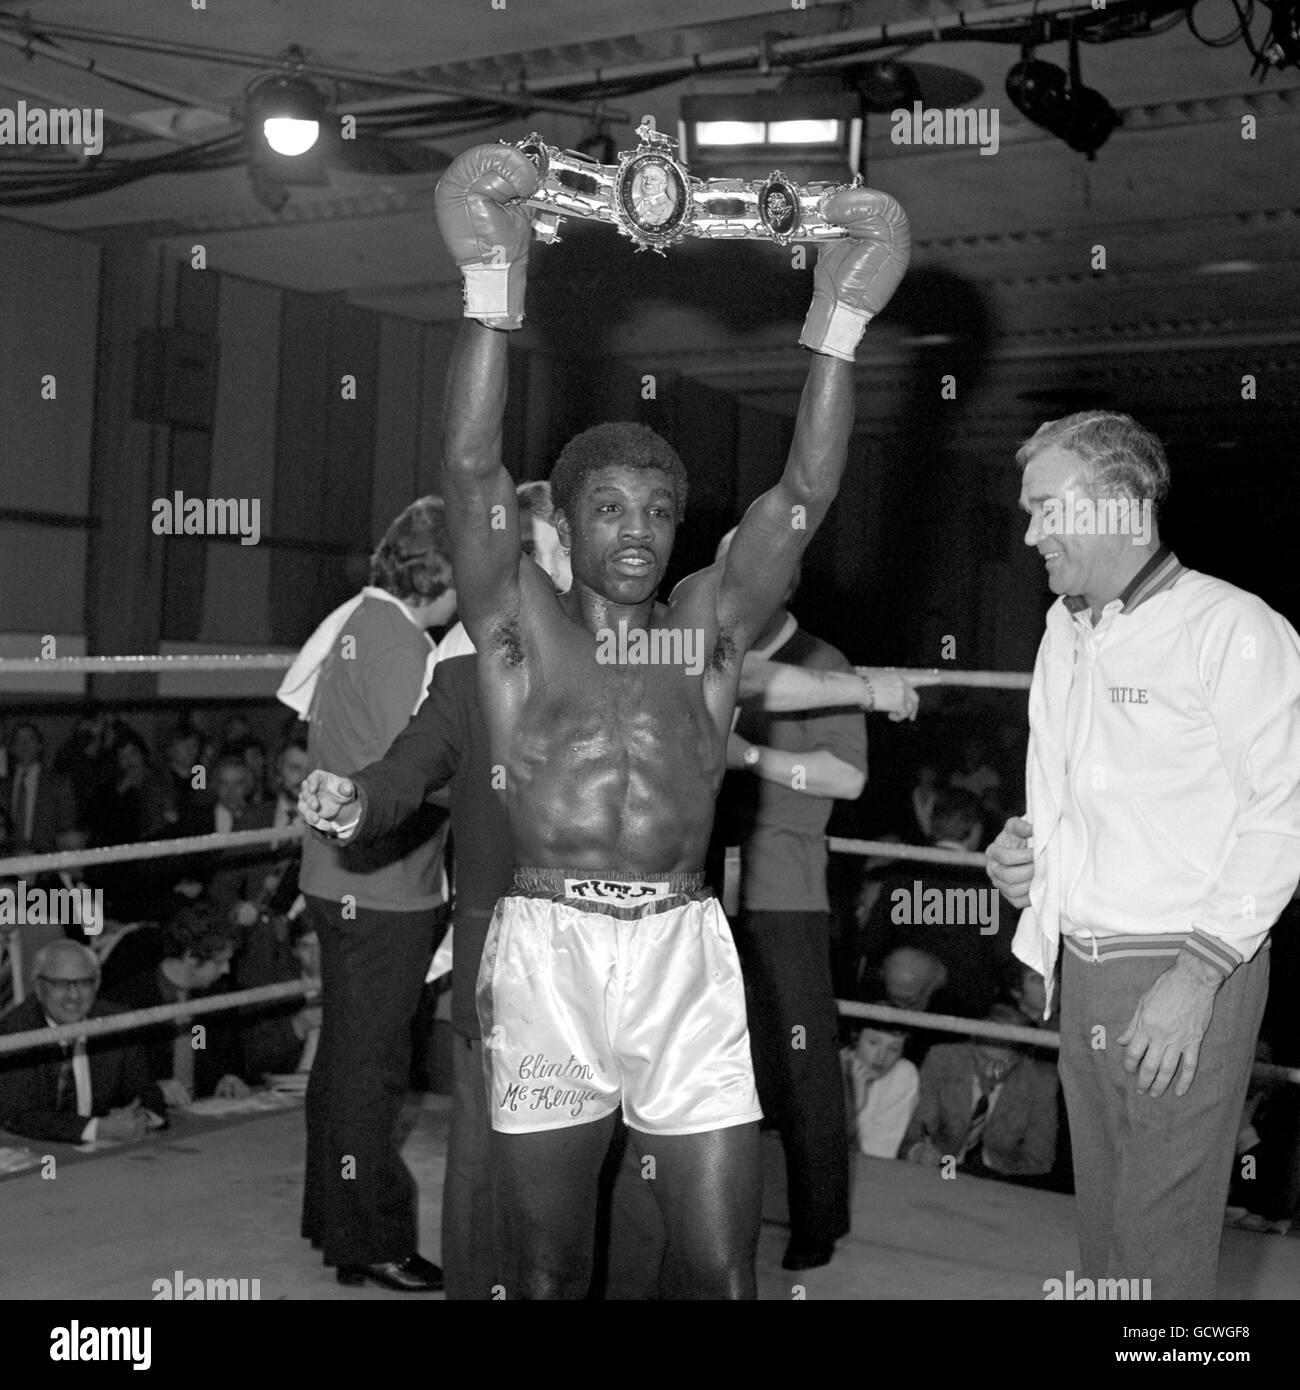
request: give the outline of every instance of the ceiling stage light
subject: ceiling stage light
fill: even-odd
[[[775,168],[798,181],[824,180],[841,183],[857,171],[861,147],[862,120],[859,96],[836,79],[794,79],[780,90],[690,95],[682,97],[679,134],[684,160],[692,171],[705,177],[766,178]]]
[[[1029,49],[1007,75],[1006,90],[1014,105],[1032,122],[1045,129],[1091,160],[1116,127],[1121,124],[1122,118],[1098,92],[1083,85],[1080,74],[1077,37],[1071,37],[1069,73],[1053,64],[1037,60]]]

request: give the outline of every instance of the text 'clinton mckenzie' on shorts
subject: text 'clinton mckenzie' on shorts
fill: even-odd
[[[667,874],[645,881],[585,870],[520,869],[512,893],[499,901],[487,937],[477,984],[492,1126],[502,1132],[527,1133],[587,1123],[603,1118],[622,1105],[627,1125],[654,1135],[694,1134],[760,1120],[761,1116],[752,1068],[742,977],[728,922],[699,874]]]

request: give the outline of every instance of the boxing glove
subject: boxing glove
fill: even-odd
[[[837,190],[822,199],[821,215],[845,227],[850,235],[820,249],[814,273],[814,295],[799,342],[810,349],[851,362],[867,323],[884,308],[906,272],[910,257],[910,232],[907,215],[889,194],[861,187]]]
[[[513,330],[522,326],[528,252],[531,232],[530,213],[521,201],[536,189],[539,179],[537,168],[525,154],[510,145],[479,145],[458,155],[440,179],[435,192],[435,212],[439,229],[464,279],[465,315],[491,327]]]

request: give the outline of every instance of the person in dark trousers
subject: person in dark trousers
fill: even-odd
[[[320,944],[323,1024],[307,1093],[307,1158],[301,1230],[346,1285],[372,1282],[397,1292],[429,1292],[442,1288],[442,1271],[417,1252],[417,1186],[399,1151],[396,1128],[410,1073],[411,1023],[419,1007],[444,898],[442,865],[447,815],[429,806],[383,838],[360,846],[334,845],[315,835],[304,840],[299,885]],[[324,651],[309,705],[311,764],[353,771],[381,757],[409,720],[426,688],[433,649],[424,629],[448,621],[455,605],[442,504],[429,497],[412,504],[392,524],[371,560],[371,583],[347,612]]]
[[[835,1242],[849,1230],[848,1151],[843,1141],[844,1106],[836,1005],[830,969],[830,907],[826,884],[827,852],[824,832],[836,799],[856,800],[866,783],[866,728],[860,708],[777,716],[764,711],[742,710],[728,744],[728,776],[721,803],[741,852],[741,914],[734,933],[744,975],[754,1069],[764,1114],[779,1127],[785,1151],[791,1234],[782,1266],[795,1270],[821,1266],[832,1258]],[[783,601],[755,640],[753,654],[773,661],[818,670],[852,671],[850,663],[835,649],[801,629],[786,607],[800,582],[797,567]],[[718,559],[725,559],[733,532],[719,544]]]

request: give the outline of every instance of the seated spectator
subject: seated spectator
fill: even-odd
[[[1013,957],[1005,966],[1006,987],[1005,991],[1020,1016],[1019,1021],[1025,1026],[1057,1031],[1059,1027],[1059,991],[1054,1001],[1054,1006],[1050,1017],[1044,1018],[1046,994],[1043,976],[1036,970]]]
[[[251,804],[254,787],[252,772],[241,756],[233,753],[226,753],[219,758],[214,771],[215,795],[211,823],[205,826],[205,833],[226,833],[240,828],[239,823]]]
[[[307,1005],[301,997],[266,1005],[253,1006],[241,1011],[241,1047],[245,1074],[251,1079],[270,1074],[309,1073],[320,1041],[321,1011],[319,1005]],[[244,944],[234,962],[233,976],[236,989],[244,989],[298,979],[320,980],[319,942],[308,918],[300,916],[293,922],[263,914],[246,933]]]
[[[252,735],[251,725],[244,714],[236,711],[229,714],[224,721],[221,742],[223,754],[231,750],[240,750]]]
[[[938,771],[933,765],[927,764],[918,769],[916,782],[910,794],[910,807],[911,817],[910,834],[906,837],[910,843],[927,844],[931,842],[933,833],[932,818],[938,787]]]
[[[8,742],[8,775],[0,784],[0,801],[11,820],[13,842],[21,853],[48,853],[54,850],[59,832],[77,823],[77,802],[71,782],[47,764],[43,735],[34,723],[23,721],[14,726]]]
[[[153,763],[143,739],[132,730],[122,727],[116,745],[117,779],[108,797],[109,820],[114,838],[107,843],[130,843],[155,839],[163,835],[168,824],[169,801],[165,782]]]
[[[0,1057],[0,1126],[26,1138],[69,1143],[136,1139],[165,1123],[166,1105],[135,1034],[120,1033],[92,1037]],[[100,974],[95,954],[75,941],[63,940],[49,943],[36,953],[35,995],[0,1018],[0,1036],[83,1021],[88,1017],[104,1017],[120,1011],[120,1007],[97,998]]]
[[[240,903],[238,918],[245,926],[256,919],[257,913],[265,910],[275,915],[288,915],[298,896],[298,872],[301,861],[301,846],[291,841],[241,856],[239,863],[242,880],[237,882],[235,875],[228,875],[210,892],[215,901],[228,901],[231,891],[236,893]],[[290,827],[299,823],[298,794],[310,766],[306,742],[295,738],[284,747],[276,761],[276,792],[272,799],[247,807],[237,823],[240,830]],[[250,903],[255,911],[247,911]]]
[[[975,736],[964,741],[958,768],[949,776],[948,785],[971,792],[978,800],[990,791],[1001,787],[1001,778],[988,759],[983,741]]]
[[[133,730],[121,725],[115,732],[117,779],[92,812],[98,828],[90,827],[100,843],[110,845],[156,840],[173,834],[169,820],[170,804],[164,777],[153,765],[143,740]],[[100,877],[111,917],[122,922],[157,920],[166,910],[171,881],[165,861],[130,861],[103,866]]]
[[[253,785],[249,800],[250,806],[256,806],[268,800],[267,767],[267,747],[260,739],[250,738],[241,746],[240,754],[253,779]]]
[[[964,789],[948,786],[937,790],[932,805],[930,843],[935,847],[970,852],[978,847],[981,828],[980,820],[981,812],[979,798]]]
[[[99,835],[106,798],[117,778],[115,743],[117,732],[115,724],[98,705],[87,705],[79,717],[73,732],[55,757],[55,770],[68,779],[77,802],[76,823],[88,828],[93,843],[109,843]]]
[[[1226,1217],[1234,1226],[1260,1233],[1287,1234],[1300,1213],[1300,1088],[1287,1082],[1255,1077],[1251,1080],[1243,1108],[1234,1160]],[[1269,1043],[1262,1039],[1257,1042],[1256,1060],[1265,1063],[1276,1061]]]
[[[932,954],[917,948],[904,946],[890,951],[877,970],[865,976],[863,993],[865,1001],[918,1012],[952,1013],[951,1002],[946,992],[948,973],[945,966]],[[904,1056],[919,1067],[929,1047],[949,1036],[938,1031],[913,1027],[907,1030]]]
[[[896,1158],[919,1100],[919,1072],[903,1055],[907,1031],[894,1025],[868,1022],[856,1034],[851,1047],[841,1052],[846,1078],[850,1131],[862,1153],[871,1157]]]
[[[37,883],[40,888],[55,890],[67,890],[74,895],[66,899],[70,904],[75,919],[64,924],[64,932],[70,938],[92,946],[98,946],[105,931],[115,930],[115,924],[106,916],[100,921],[96,916],[93,874],[88,874],[85,866],[74,866],[49,872],[40,876]],[[55,849],[60,852],[74,852],[86,849],[91,841],[88,831],[79,827],[71,827],[58,834]]]
[[[194,730],[182,727],[173,732],[166,749],[167,768],[165,778],[175,835],[183,837],[206,833],[211,829],[214,797],[205,785],[195,786],[196,769],[201,770],[199,736]]]
[[[1032,1057],[1022,1046],[985,1039],[932,1046],[920,1070],[920,1101],[904,1142],[904,1156],[911,1162],[939,1166],[951,1158],[962,1172],[1011,1180],[1046,1177],[1052,1170],[1056,1152],[1059,1081],[1055,1065]],[[989,1022],[1020,1024],[1019,1015],[1009,1005],[996,1005],[989,1013]]]
[[[216,800],[212,813],[212,822],[205,827],[204,833],[226,833],[264,827],[269,823],[264,813],[251,803],[254,787],[252,773],[242,757],[227,752],[219,758],[215,771]],[[255,865],[264,871],[270,861],[265,847],[255,847],[245,850],[227,850],[204,856],[202,862],[193,864],[192,877],[205,883],[208,898],[228,911],[247,895],[246,882]]]
[[[229,971],[238,932],[212,904],[196,903],[181,909],[163,928],[139,928],[117,946],[106,964],[104,994],[128,1008],[145,1008],[210,994]],[[138,1034],[146,1049],[151,1073],[170,1105],[183,1106],[193,1098],[214,1095],[229,1097],[247,1095],[249,1088],[242,1078],[237,1025],[231,1013],[216,1013],[188,1021],[180,1019],[149,1027]],[[152,945],[156,952],[155,963],[142,965]]]
[[[881,889],[864,929],[859,946],[868,972],[878,968],[885,957],[902,946],[914,947],[939,960],[946,970],[946,997],[940,1010],[968,1018],[981,1018],[999,997],[1013,932],[1014,915],[989,886],[983,868],[912,861],[897,864],[881,882]],[[979,803],[970,792],[945,786],[936,792],[932,818],[932,844],[937,848],[968,852],[977,845],[980,832]]]

